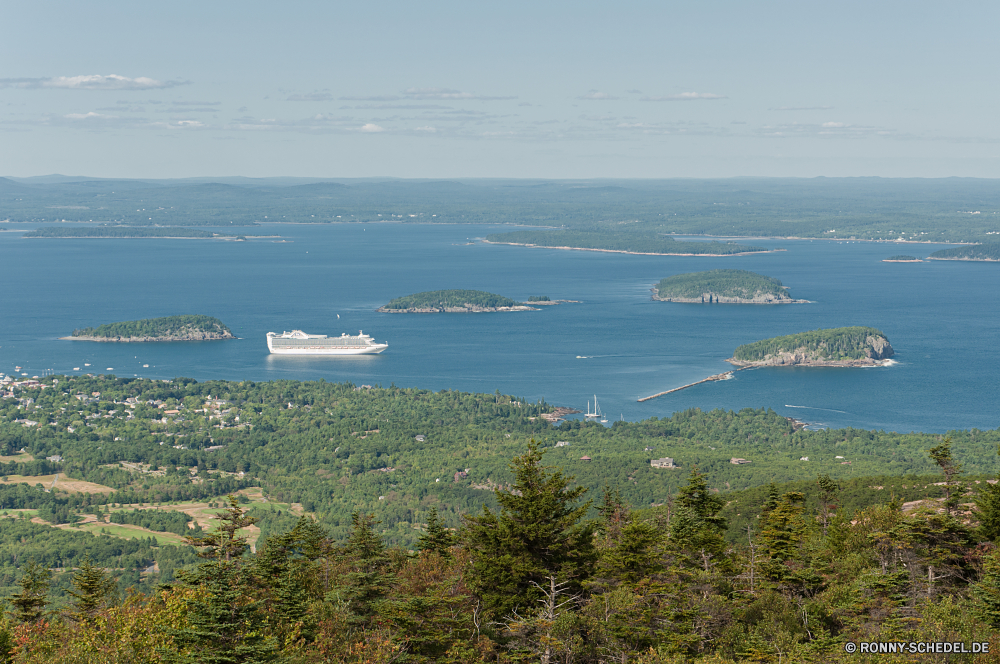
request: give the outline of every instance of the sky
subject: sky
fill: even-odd
[[[100,177],[270,176],[448,178],[704,178],[746,176],[1000,177],[1000,92],[995,27],[1000,21],[1000,4],[993,2],[682,2],[481,2],[204,1],[139,2],[7,0],[0,7],[0,175],[23,177],[56,173]]]

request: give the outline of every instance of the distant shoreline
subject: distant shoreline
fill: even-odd
[[[676,253],[642,252],[619,250],[562,246],[552,246],[521,243],[505,242],[493,242],[486,240],[482,240],[483,243],[499,245],[521,246],[531,248],[542,248],[564,250],[572,250],[627,254],[634,255],[671,256],[712,257],[725,257],[753,255],[786,251],[785,249],[775,249],[763,251],[747,252],[741,252],[725,254],[707,253]]]

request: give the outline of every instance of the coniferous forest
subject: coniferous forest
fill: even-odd
[[[768,410],[688,412],[632,423],[553,422],[555,407],[506,396],[301,382],[253,383],[133,380],[110,377],[49,377],[9,386],[0,416],[3,452],[0,518],[0,577],[8,600],[0,631],[0,651],[12,662],[723,662],[894,661],[845,652],[845,644],[876,641],[989,642],[992,654],[950,656],[950,661],[989,662],[1000,652],[1000,484],[996,484],[1000,432],[971,430],[945,436],[845,430],[808,431]],[[649,460],[668,454],[679,468],[652,468]],[[205,505],[213,520],[200,522],[195,505]]]

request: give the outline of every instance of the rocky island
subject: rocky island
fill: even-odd
[[[895,255],[883,260],[882,262],[922,262],[920,259],[913,256],[905,255]]]
[[[419,293],[394,299],[376,311],[384,313],[469,313],[515,311],[531,311],[536,309],[507,297],[482,291],[470,290],[439,290]]]
[[[857,326],[817,330],[773,338],[739,346],[734,352],[734,356],[726,361],[741,368],[764,366],[829,366],[844,367],[883,366],[895,354],[886,336],[875,328]]]
[[[928,260],[980,261],[985,262],[995,262],[1000,261],[1000,243],[995,242],[949,248],[934,252],[928,256]]]
[[[797,300],[790,297],[780,280],[744,270],[726,269],[676,275],[662,279],[653,289],[652,299],[657,301],[691,303],[752,304],[772,304],[807,303],[809,300]]]
[[[74,330],[73,335],[62,339],[106,342],[151,342],[219,340],[235,338],[230,329],[217,318],[199,315],[179,315],[175,316],[112,323],[93,327]]]

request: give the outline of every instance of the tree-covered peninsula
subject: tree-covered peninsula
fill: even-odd
[[[177,227],[152,227],[101,226],[97,227],[49,227],[27,232],[21,237],[26,238],[102,238],[121,239],[130,238],[193,239],[220,239],[236,238],[234,235],[215,233],[197,229]]]
[[[736,255],[771,251],[762,247],[741,245],[733,242],[699,242],[679,241],[669,236],[656,233],[612,230],[592,230],[594,231],[558,230],[520,231],[488,235],[485,240],[490,243],[565,249],[573,249],[638,254],[679,255]]]
[[[484,291],[455,289],[423,292],[393,299],[376,311],[386,313],[457,313],[511,311],[527,311],[533,309],[510,298]]]
[[[218,340],[235,338],[230,329],[217,318],[200,315],[178,315],[158,318],[119,322],[75,330],[71,336],[64,339],[111,342],[189,341]]]
[[[940,250],[932,253],[927,259],[931,260],[979,261],[991,262],[1000,261],[1000,243],[995,242],[973,245],[956,247]]]
[[[662,279],[653,289],[653,299],[658,301],[693,303],[724,303],[775,304],[808,302],[804,300],[794,300],[787,294],[786,289],[778,279],[743,270],[725,269],[675,275]]]
[[[739,346],[728,361],[740,367],[761,366],[869,366],[880,365],[893,356],[894,352],[886,336],[876,328],[857,326],[817,330],[773,338]]]

